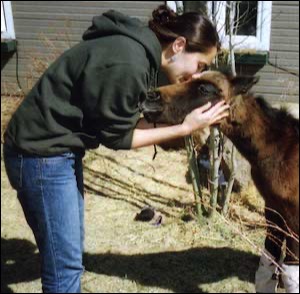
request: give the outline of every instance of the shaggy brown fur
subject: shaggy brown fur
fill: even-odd
[[[185,117],[191,110],[204,104],[208,101],[215,103],[221,99],[225,99],[227,103],[231,105],[230,116],[220,123],[220,129],[233,143],[242,155],[248,160],[251,165],[253,180],[265,201],[265,215],[268,225],[265,247],[278,261],[280,258],[283,240],[286,240],[286,252],[285,263],[299,263],[299,243],[298,239],[299,233],[299,120],[291,116],[287,111],[274,109],[261,97],[256,97],[248,91],[259,80],[255,77],[235,77],[216,71],[210,71],[203,74],[199,79],[180,84],[158,88],[151,100],[146,99],[142,104],[145,116],[148,121],[175,124],[182,123]]]

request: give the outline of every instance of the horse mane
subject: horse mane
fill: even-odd
[[[276,129],[283,129],[283,126],[287,126],[291,128],[291,129],[295,131],[296,138],[299,140],[299,119],[295,118],[292,114],[291,115],[285,107],[282,107],[279,109],[272,107],[266,100],[266,99],[261,96],[258,96],[254,98],[256,103],[260,108],[267,118],[274,123],[274,127],[276,127]]]

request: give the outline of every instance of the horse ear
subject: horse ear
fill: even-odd
[[[259,77],[255,76],[236,76],[238,77],[234,77],[231,81],[231,85],[233,90],[233,94],[236,95],[244,94],[248,92],[259,80]]]

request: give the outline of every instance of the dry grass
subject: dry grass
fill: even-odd
[[[18,97],[12,96],[1,96],[1,143],[3,143],[3,135],[9,121],[12,114],[17,108],[18,106],[21,102],[23,98],[22,96]]]
[[[85,273],[82,284],[84,292],[122,292],[126,293],[147,292],[223,292],[253,292],[254,273],[258,260],[255,250],[236,232],[241,230],[260,247],[263,239],[263,231],[242,228],[240,223],[230,221],[229,227],[220,216],[200,228],[196,221],[184,222],[180,217],[187,212],[193,217],[193,196],[190,188],[185,182],[185,154],[166,154],[161,151],[155,163],[151,162],[152,148],[131,152],[114,152],[101,148],[95,152],[88,153],[85,159],[86,208]],[[4,175],[2,179],[2,211],[8,212],[1,215],[2,229],[2,267],[3,271],[2,290],[9,289],[15,292],[38,292],[40,288],[37,253],[34,240],[24,220],[19,204]],[[141,223],[133,221],[135,214],[146,204],[154,205],[163,216],[163,226],[156,227],[148,223]],[[179,167],[175,170],[162,163],[169,159]],[[164,178],[165,173],[169,178]]]
[[[156,160],[152,161],[153,147],[129,151],[112,151],[103,147],[87,153],[84,159],[85,173],[85,217],[86,233],[84,261],[86,268],[82,281],[82,292],[125,293],[144,292],[148,293],[201,292],[230,293],[254,291],[254,274],[259,260],[258,249],[263,245],[264,231],[261,227],[255,228],[245,223],[260,223],[263,219],[261,213],[261,202],[251,198],[252,190],[244,192],[243,196],[237,195],[233,196],[229,219],[225,219],[218,215],[200,227],[195,219],[194,198],[191,185],[186,182],[187,163],[185,151],[159,151]],[[1,205],[2,209],[1,218],[1,292],[40,292],[39,265],[37,251],[34,239],[25,221],[15,193],[10,186],[1,160]],[[163,224],[157,227],[149,223],[134,222],[134,216],[146,205],[154,206],[163,217]],[[14,103],[7,101],[2,97],[3,122],[8,120],[7,116]],[[246,242],[247,237],[253,244]]]
[[[187,163],[185,151],[159,151],[156,160],[152,161],[153,150],[151,147],[133,151],[112,151],[102,147],[94,151],[87,152],[84,162],[85,192],[85,222],[86,232],[84,262],[86,269],[82,279],[82,292],[119,293],[183,293],[187,292],[232,293],[254,292],[254,275],[259,259],[259,251],[264,239],[264,230],[260,225],[264,220],[262,215],[263,202],[252,187],[238,195],[234,195],[230,206],[229,217],[225,219],[218,214],[202,226],[197,223],[194,210],[194,198],[191,185],[186,182]],[[10,186],[1,159],[1,293],[30,293],[41,292],[38,253],[33,236],[27,225],[15,193]],[[45,35],[40,36],[46,48],[52,48],[53,52],[46,58],[36,51],[31,54],[31,66],[28,70],[26,90],[31,88],[35,81],[55,58],[61,53]],[[134,216],[146,205],[152,205],[163,217],[163,224],[157,227],[149,223],[134,222]],[[12,113],[23,98],[6,97],[1,96],[1,136]],[[71,47],[70,38],[64,32],[62,39],[67,40],[65,48]],[[1,88],[2,93],[9,92]],[[68,23],[64,31],[68,31]]]
[[[164,151],[160,148],[156,160],[152,161],[153,147],[129,151],[113,151],[101,147],[87,153],[84,159],[85,195],[85,215],[86,233],[84,261],[86,271],[82,279],[82,292],[99,292],[108,293],[115,292],[134,293],[138,292],[151,293],[198,292],[233,293],[254,292],[254,275],[259,259],[259,251],[263,244],[265,231],[263,212],[264,202],[253,185],[239,194],[232,194],[229,214],[227,218],[217,214],[200,226],[196,220],[192,187],[186,182],[187,162],[185,151]],[[40,292],[41,287],[40,282],[38,253],[33,236],[26,223],[15,193],[10,186],[1,160],[2,175],[1,180],[1,292],[6,293],[12,292],[29,293]],[[157,227],[151,223],[142,223],[134,221],[134,216],[146,205],[152,205],[163,218],[163,224]],[[1,136],[12,113],[23,98],[1,97]],[[207,197],[207,191],[203,190],[203,194]]]

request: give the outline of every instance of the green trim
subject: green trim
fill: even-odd
[[[269,56],[269,52],[265,51],[260,51],[262,52],[235,52],[235,63],[238,64],[258,65],[266,65],[268,62]],[[228,53],[227,49],[225,52],[225,50],[221,52],[219,60],[225,64],[227,64]]]
[[[266,65],[268,61],[269,56],[268,52],[260,52],[262,53],[257,53],[253,54],[249,53],[235,53],[235,62],[238,64],[247,64]]]
[[[17,44],[16,40],[7,40],[9,39],[5,40],[1,39],[1,53],[7,53],[11,52],[16,51]]]

